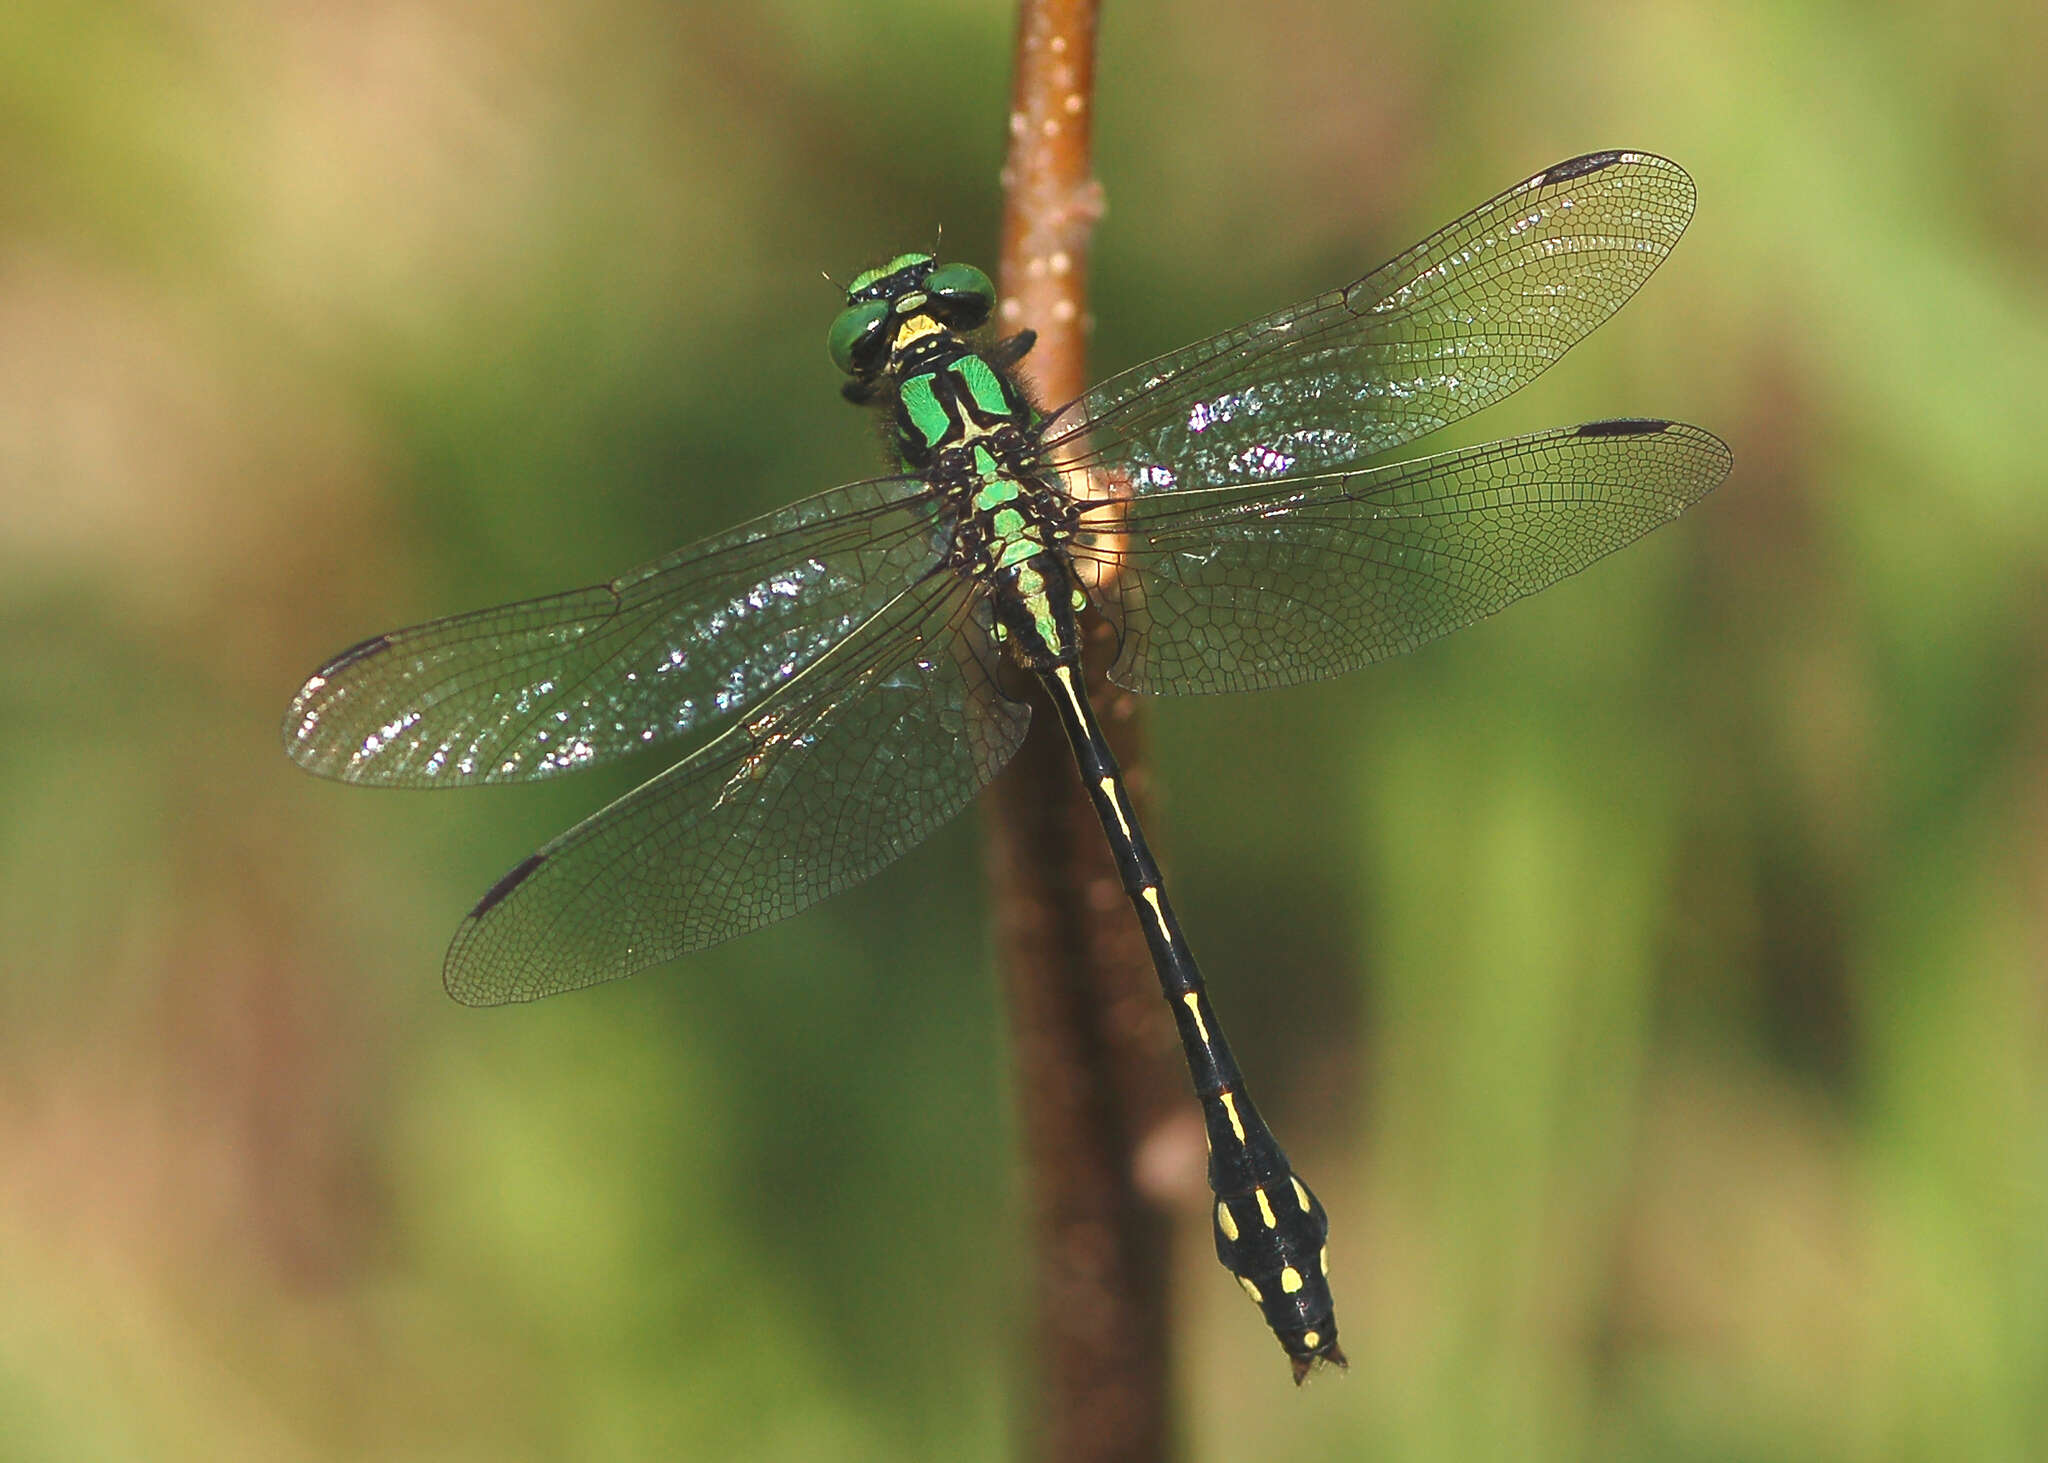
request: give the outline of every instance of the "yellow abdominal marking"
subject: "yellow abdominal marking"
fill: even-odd
[[[1329,1270],[1326,1244],[1320,1251],[1320,1268],[1323,1275],[1328,1276]]]
[[[1311,1330],[1303,1333],[1302,1340],[1305,1348],[1313,1350],[1320,1345],[1320,1336],[1318,1332]]]
[[[1263,1298],[1257,1286],[1249,1279],[1239,1275],[1238,1279],[1241,1286],[1254,1302],[1262,1304]]]
[[[1227,1205],[1219,1201],[1216,1212],[1218,1227],[1228,1240],[1235,1242],[1239,1237],[1239,1230]]]
[[[1086,721],[1082,703],[1072,682],[1072,669],[1064,665],[1056,665],[1052,669],[1078,720]]]
[[[1300,1274],[1294,1267],[1290,1266],[1283,1269],[1281,1273],[1281,1285],[1284,1292],[1291,1294],[1299,1292],[1303,1287],[1304,1283]]]
[[[1171,934],[1165,925],[1157,887],[1147,886],[1141,891],[1143,897],[1151,907],[1155,915],[1155,920],[1162,938],[1170,944],[1172,939]]]
[[[1245,1138],[1245,1130],[1236,1110],[1233,1095],[1230,1091],[1223,1091],[1219,1095],[1236,1137],[1241,1144]]]
[[[1198,1035],[1205,1047],[1209,1044],[1209,1036],[1200,1009],[1200,998],[1197,992],[1189,992],[1182,997],[1183,1002],[1189,1010],[1197,1028]]]
[[[1304,1213],[1309,1212],[1311,1207],[1310,1196],[1298,1179],[1290,1176],[1290,1181],[1300,1209]]]
[[[1115,779],[1108,777],[1100,779],[1099,785],[1106,799],[1115,813],[1119,827],[1127,839],[1131,836],[1131,829],[1116,794]]]
[[[1277,1228],[1277,1218],[1263,1187],[1257,1187],[1254,1191],[1263,1222],[1267,1228],[1272,1229]]]

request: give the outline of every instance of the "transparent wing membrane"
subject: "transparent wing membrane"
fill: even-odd
[[[1002,697],[990,679],[966,583],[941,574],[903,593],[825,658],[791,680],[715,741],[542,848],[490,891],[460,927],[447,956],[443,977],[452,996],[475,1006],[526,1000],[605,981],[766,925],[873,874],[958,812],[1012,755],[1028,725],[1029,709]]]
[[[283,728],[287,753],[309,771],[357,784],[422,787],[533,780],[608,760],[738,713],[821,658],[937,561],[927,497],[917,479],[897,477],[854,483],[815,496],[683,549],[611,583],[444,619],[378,637],[344,653],[311,677],[293,703]]]
[[[1199,693],[1258,689],[1332,676],[1406,651],[1486,616],[1573,573],[1677,516],[1723,480],[1733,459],[1720,440],[1696,427],[1659,421],[1611,421],[1549,431],[1390,466],[1345,474],[1145,497],[1095,511],[1107,530],[1075,550],[1116,572],[1103,575],[1105,604],[1123,633],[1111,679],[1140,692]]]
[[[1609,152],[1571,160],[1527,179],[1355,283],[1114,375],[1078,399],[1048,435],[1048,450],[1061,462],[1095,471],[1120,495],[1197,490],[1345,468],[1454,422],[1526,385],[1629,299],[1672,250],[1692,215],[1696,191],[1683,168],[1645,153]]]
[[[841,486],[688,547],[615,582],[394,631],[344,652],[305,683],[283,728],[288,754],[313,773],[362,784],[428,787],[536,780],[718,725],[722,735],[523,861],[481,900],[457,933],[444,970],[450,992],[474,1004],[521,1000],[606,980],[757,928],[872,874],[958,810],[1015,750],[1029,716],[991,681],[983,628],[1004,570],[1038,554],[1067,552],[1124,635],[1115,677],[1140,691],[1246,690],[1330,675],[1412,648],[1553,582],[1676,515],[1727,473],[1727,448],[1701,430],[1665,422],[1604,422],[1367,470],[1362,461],[1461,418],[1531,381],[1629,298],[1670,251],[1692,215],[1693,186],[1680,167],[1647,153],[1607,152],[1572,160],[1530,178],[1359,281],[1110,378],[1059,415],[1036,446],[1082,497],[1080,537],[1063,546],[1066,502],[1026,525],[1036,420],[1010,406],[1001,381],[1026,340],[987,352],[923,314],[878,331],[901,301],[939,299],[972,327],[994,301],[985,276],[902,255],[845,314],[856,397],[909,409],[918,440],[898,453],[930,470]],[[909,364],[869,361],[868,335]],[[1001,443],[1011,477],[990,476]]]
[[[425,787],[539,780],[693,732],[702,746],[521,861],[476,902],[446,951],[445,988],[472,1006],[525,1001],[610,980],[758,929],[873,875],[963,808],[1021,745],[1032,713],[998,686],[998,646],[1050,694],[1172,1009],[1207,1127],[1216,1253],[1261,1310],[1300,1380],[1319,1364],[1343,1364],[1329,1284],[1328,1217],[1256,1111],[1085,691],[1071,594],[1079,585],[1121,632],[1112,679],[1139,692],[1200,693],[1258,689],[1335,675],[1398,654],[1494,613],[1668,522],[1724,480],[1728,448],[1702,429],[1659,419],[1605,420],[1383,466],[1369,460],[1497,402],[1543,372],[1631,297],[1674,247],[1694,211],[1694,187],[1682,168],[1651,154],[1603,151],[1530,177],[1359,281],[1113,376],[1046,421],[1012,375],[1032,334],[982,344],[996,292],[981,271],[916,251],[858,275],[827,337],[848,400],[880,408],[903,474],[839,487],[690,546],[614,582],[395,631],[347,650],[305,682],[283,726],[287,753],[309,771],[352,783]]]

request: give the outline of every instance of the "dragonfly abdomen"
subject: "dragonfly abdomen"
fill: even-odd
[[[1204,994],[1198,987],[1182,996],[1175,1008],[1204,1111],[1209,1147],[1209,1183],[1216,1200],[1212,1219],[1217,1256],[1259,1308],[1293,1363],[1297,1381],[1318,1361],[1342,1362],[1328,1281],[1327,1218],[1319,1200],[1294,1171],[1246,1091]],[[1204,1091],[1203,1057],[1214,1075],[1215,1091]]]
[[[1216,1201],[1212,1215],[1218,1258],[1255,1303],[1289,1357],[1297,1384],[1321,1362],[1344,1366],[1327,1279],[1327,1220],[1320,1204],[1295,1173],[1249,1095],[1172,908],[1111,750],[1103,737],[1074,664],[1042,672],[1118,866],[1120,879],[1140,922],[1164,994],[1171,1005],[1195,1091],[1203,1107],[1209,1151],[1209,1183]]]

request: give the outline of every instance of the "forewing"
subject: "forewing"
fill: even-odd
[[[1697,427],[1662,421],[1621,420],[1549,431],[1390,466],[1334,476],[1145,498],[1121,505],[1122,530],[1085,537],[1076,553],[1102,562],[1105,603],[1122,630],[1121,652],[1109,675],[1118,684],[1149,693],[1200,693],[1257,689],[1332,676],[1398,654],[1466,625],[1573,573],[1677,516],[1722,481],[1733,462],[1725,443]]]
[[[1116,495],[1202,489],[1344,468],[1461,419],[1527,384],[1629,299],[1674,247],[1693,212],[1695,190],[1685,171],[1665,158],[1637,152],[1605,152],[1563,162],[1515,186],[1344,290],[1333,291],[1110,377],[1070,406],[1048,438],[1049,452],[1065,464],[1093,469]]]
[[[1015,751],[1029,720],[1028,707],[1004,699],[988,675],[986,641],[969,616],[970,588],[943,573],[904,593],[843,644],[706,747],[559,837],[512,871],[480,901],[456,934],[443,968],[446,987],[457,999],[476,1006],[527,1000],[611,979],[779,920],[878,871],[960,810]]]
[[[696,543],[610,583],[430,622],[377,637],[345,652],[306,681],[284,721],[288,755],[311,772],[359,784],[419,787],[529,781],[611,759],[740,712],[817,661],[935,563],[934,527],[920,483],[900,476],[844,485]]]

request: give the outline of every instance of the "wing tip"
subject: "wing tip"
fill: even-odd
[[[466,958],[481,922],[532,876],[551,857],[546,849],[529,855],[492,885],[466,915],[443,963],[443,986],[450,997],[465,1006],[488,1007],[534,998],[515,989],[508,990],[487,977],[479,978],[476,961]]]
[[[467,913],[443,961],[443,986],[448,995],[460,1004],[478,1009],[534,999],[548,991],[525,991],[492,978],[478,967],[490,964],[470,957],[474,941],[480,934],[480,923],[551,858],[547,849],[529,855],[494,883]]]
[[[384,651],[394,642],[392,634],[376,635],[350,646],[320,666],[297,690],[281,724],[281,738],[286,755],[301,767],[317,775],[347,779],[344,773],[331,768],[330,749],[319,735],[324,711],[334,693],[347,694],[333,682],[355,665]]]
[[[491,886],[466,916],[471,921],[480,920],[508,897],[548,859],[548,852],[542,851],[528,856]]]
[[[1628,437],[1660,434],[1680,424],[1666,419],[1634,418],[1614,418],[1584,423],[1573,429],[1573,434],[1582,437]]]
[[[389,632],[364,639],[342,651],[319,668],[309,680],[308,686],[331,680],[355,664],[381,652],[393,644],[393,636]]]
[[[1586,438],[1618,438],[1667,435],[1702,449],[1723,461],[1725,467],[1733,464],[1733,452],[1726,442],[1713,432],[1690,423],[1669,419],[1647,418],[1613,418],[1583,423],[1564,430],[1571,436]]]
[[[1565,430],[1576,437],[1629,437],[1667,434],[1694,442],[1732,459],[1732,449],[1715,433],[1691,423],[1673,419],[1651,418],[1611,418],[1587,422]]]
[[[1616,149],[1612,149],[1584,154],[1558,163],[1540,173],[1533,181],[1534,186],[1547,186],[1568,181],[1597,172],[1638,154]]]
[[[330,769],[328,750],[320,737],[322,694],[329,684],[324,668],[305,682],[294,696],[280,725],[281,742],[286,755],[304,770],[323,776],[337,775]]]
[[[1624,438],[1669,436],[1673,449],[1693,465],[1683,475],[1688,487],[1680,505],[1681,509],[1711,492],[1729,476],[1734,464],[1734,453],[1727,443],[1713,432],[1689,423],[1666,419],[1640,418],[1616,418],[1584,423],[1565,430],[1575,438]]]
[[[1529,181],[1528,187],[1542,187],[1568,182],[1597,173],[1618,165],[1636,165],[1669,172],[1690,181],[1689,174],[1676,162],[1659,154],[1635,149],[1608,149],[1588,153],[1564,160],[1542,171]]]

